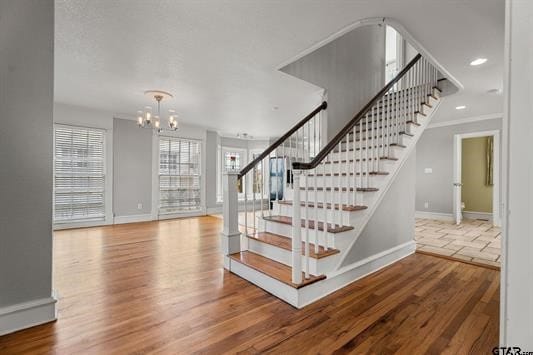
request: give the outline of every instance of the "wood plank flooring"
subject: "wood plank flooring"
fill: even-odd
[[[498,341],[499,271],[425,255],[414,254],[301,310],[297,310],[239,277],[223,270],[219,245],[220,219],[212,217],[185,219],[112,226],[56,232],[54,244],[54,285],[59,294],[59,321],[0,337],[0,354],[142,354],[149,353],[170,354],[266,353],[313,354],[317,353],[438,354],[490,353]]]

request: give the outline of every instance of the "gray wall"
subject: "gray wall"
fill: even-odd
[[[415,183],[416,152],[413,151],[400,170],[397,176],[378,207],[354,245],[347,255],[342,266],[346,266],[359,261],[376,254],[408,242],[414,240],[415,203],[414,199],[415,191]]]
[[[0,0],[0,113],[1,117],[0,134],[0,194],[1,198],[0,223],[0,307],[8,306],[39,299],[50,297],[52,292],[52,174],[53,76],[54,0],[25,1]]]
[[[135,121],[124,119],[115,118],[113,121],[113,211],[116,216],[127,216],[145,214],[151,214],[152,192],[152,131],[145,129],[139,129]],[[138,209],[138,203],[142,203],[142,208]]]
[[[471,123],[426,129],[417,144],[416,189],[416,211],[453,214],[453,142],[455,134],[468,133],[489,130],[501,129],[501,119],[493,119]],[[424,168],[432,168],[433,172],[430,174],[424,174]],[[424,202],[429,202],[429,208],[424,207]]]
[[[327,90],[328,102],[328,108],[327,112],[328,122],[327,130],[329,138],[333,137],[384,85],[385,51],[385,26],[368,25],[357,28],[285,67],[280,70],[289,74],[312,83]]]
[[[220,143],[220,138],[217,132],[207,131],[206,138],[206,202],[207,208],[213,208],[217,207],[217,162],[218,146]]]

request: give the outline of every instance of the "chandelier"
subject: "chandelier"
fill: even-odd
[[[178,128],[177,116],[175,110],[171,109],[168,110],[168,114],[167,123],[168,128],[163,127],[161,121],[163,118],[161,114],[161,100],[171,98],[174,96],[167,92],[159,90],[149,90],[144,92],[146,96],[147,95],[151,97],[156,101],[157,109],[156,113],[154,114],[151,106],[145,106],[144,110],[137,111],[137,121],[140,128],[147,128],[156,130],[158,132],[165,130],[176,131]]]

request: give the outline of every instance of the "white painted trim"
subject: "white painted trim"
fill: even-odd
[[[343,267],[331,274],[328,274],[326,279],[312,284],[300,289],[298,300],[298,308],[301,308],[314,302],[352,283],[395,263],[404,258],[414,253],[416,249],[416,244],[413,240],[379,253],[347,266]]]
[[[401,156],[394,171],[389,175],[387,175],[385,185],[379,191],[376,199],[371,203],[369,208],[365,212],[364,216],[358,226],[352,231],[356,237],[352,240],[347,248],[343,253],[343,255],[340,261],[336,267],[336,270],[340,268],[348,254],[348,251],[352,249],[364,229],[379,206],[406,162],[415,148],[417,143],[425,129],[429,124],[435,113],[440,106],[442,100],[435,100],[436,102],[429,111],[427,117],[421,120],[421,125],[417,128],[417,132],[414,137],[411,138],[412,142],[408,144]]]
[[[510,99],[513,92],[511,89],[511,70],[512,60],[511,56],[512,42],[512,25],[513,17],[511,16],[512,8],[512,4],[511,0],[505,0],[505,26],[504,49],[504,76],[503,81],[504,103],[504,114],[502,122],[502,199],[500,211],[503,224],[502,229],[501,251],[500,260],[501,265],[500,278],[499,345],[503,346],[507,345],[509,323],[508,318],[509,311],[508,298],[509,286],[507,281],[509,270],[508,260],[509,246],[509,227],[508,223],[509,189],[509,184],[510,176],[509,172],[510,148],[510,128],[511,110]]]
[[[449,221],[454,221],[454,219],[453,214],[447,213],[432,212],[424,211],[416,211],[415,214],[415,218],[432,219],[436,220]]]
[[[493,136],[494,138],[494,148],[493,157],[494,161],[493,170],[493,204],[492,221],[495,226],[501,226],[500,205],[500,177],[501,173],[500,168],[500,130],[489,130],[487,131],[483,131],[458,134],[454,135],[454,158],[453,156],[454,172],[460,175],[454,176],[455,181],[459,181],[461,172],[462,150],[462,140],[466,138],[471,138]],[[454,199],[454,214],[457,207]],[[452,190],[455,196],[456,192]]]
[[[491,213],[483,212],[467,211],[463,211],[463,217],[466,219],[479,219],[491,221],[493,220],[493,214]]]
[[[443,122],[438,122],[430,124],[426,129],[429,129],[443,127],[470,123],[494,119],[502,119],[504,113],[492,113],[494,114],[489,114],[469,117],[456,120],[447,121]]]
[[[114,224],[123,224],[141,222],[151,221],[152,219],[152,215],[150,214],[142,214],[138,215],[118,216],[114,216]]]
[[[393,27],[413,48],[419,52],[445,76],[460,92],[465,88],[457,78],[456,78],[436,60],[430,52],[423,47],[401,24],[392,18],[380,17],[373,17],[375,18],[370,18],[359,20],[347,26],[309,47],[296,55],[281,63],[275,69],[280,70],[287,65],[307,55],[340,37],[356,28],[367,25],[378,24],[384,24]]]
[[[91,221],[83,221],[75,222],[61,223],[55,224],[53,225],[53,229],[54,231],[70,229],[82,228],[97,227],[101,226],[112,225],[114,221],[100,220],[93,220]]]
[[[177,213],[167,214],[162,214],[158,216],[156,220],[160,220],[179,219],[183,218],[196,217],[205,216],[206,212],[205,208],[202,208],[202,209],[194,211]]]
[[[0,309],[0,336],[14,332],[23,329],[50,322],[57,319],[56,305],[57,299],[53,296],[49,297],[27,302],[21,303],[6,307]]]

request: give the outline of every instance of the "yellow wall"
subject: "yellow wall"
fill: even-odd
[[[483,212],[492,213],[493,186],[486,185],[486,167],[487,163],[486,159],[487,141],[487,137],[480,137],[476,138],[462,139],[462,200],[465,205],[464,211],[477,212]]]

